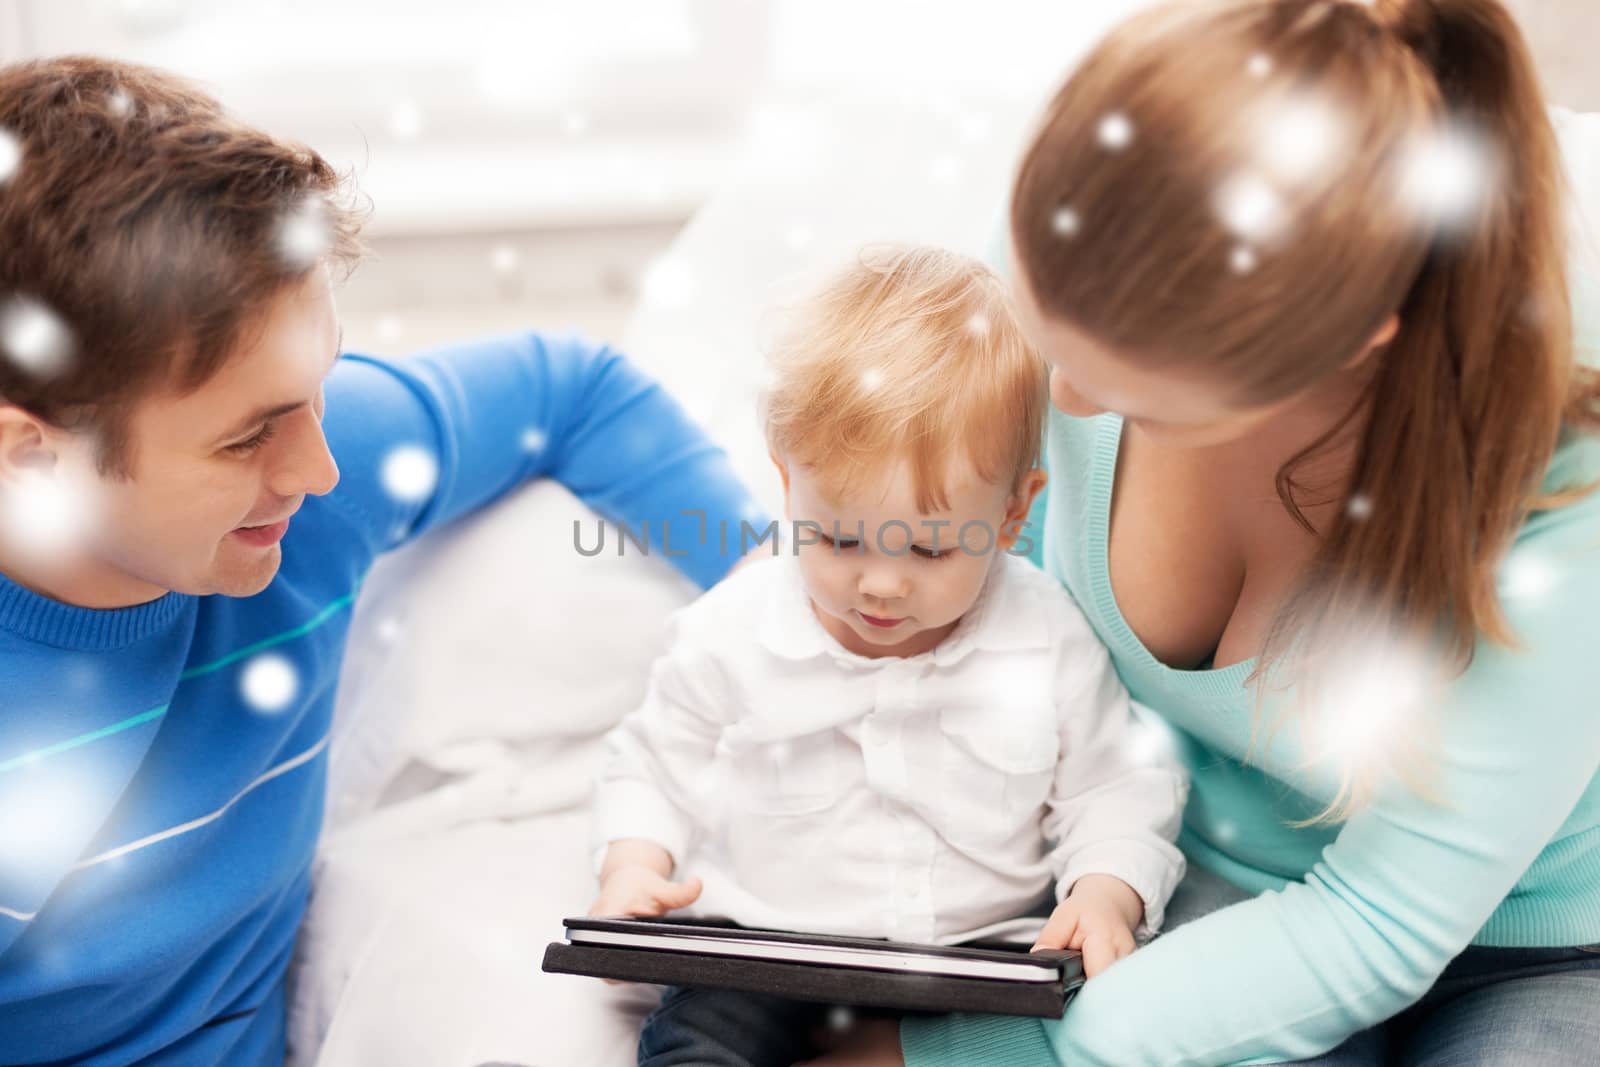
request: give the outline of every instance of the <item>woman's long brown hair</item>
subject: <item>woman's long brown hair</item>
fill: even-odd
[[[1275,619],[1251,682],[1292,675],[1296,690],[1314,690],[1318,662],[1382,626],[1429,641],[1449,675],[1465,671],[1479,640],[1516,644],[1496,593],[1496,571],[1529,512],[1576,498],[1585,486],[1541,487],[1563,427],[1600,427],[1600,380],[1572,358],[1561,161],[1530,56],[1514,22],[1497,0],[1223,0],[1155,8],[1118,27],[1077,69],[1050,105],[1016,179],[1010,224],[1018,259],[1041,308],[1144,366],[1176,365],[1213,371],[1243,405],[1281,401],[1346,367],[1396,314],[1399,331],[1372,359],[1371,379],[1350,419],[1278,471],[1282,504],[1309,531],[1303,505],[1365,497],[1324,524],[1315,560]],[[1446,130],[1485,149],[1487,189],[1459,218],[1422,218],[1399,178],[1417,144]],[[1304,486],[1294,476],[1342,427],[1358,438],[1346,483]],[[1369,792],[1370,781],[1351,771],[1328,815],[1345,814]],[[1262,145],[1274,116],[1289,116],[1287,135]],[[1339,148],[1326,159],[1305,158],[1331,138]]]

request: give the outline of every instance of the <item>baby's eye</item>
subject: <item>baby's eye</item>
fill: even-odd
[[[920,545],[911,545],[911,551],[924,559],[937,560],[946,558],[952,553],[948,548],[938,549]]]

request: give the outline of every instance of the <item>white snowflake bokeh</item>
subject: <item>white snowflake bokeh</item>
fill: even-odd
[[[1406,642],[1387,636],[1367,641],[1349,650],[1327,673],[1327,683],[1316,696],[1307,725],[1308,751],[1316,758],[1330,758],[1340,763],[1350,763],[1376,752],[1395,751],[1416,726],[1429,688],[1433,666],[1421,650]]]
[[[519,441],[522,451],[529,453],[535,453],[542,452],[548,443],[547,436],[542,430],[536,427],[528,427],[521,433]]]
[[[884,385],[885,379],[884,373],[880,368],[869,367],[860,374],[859,381],[862,388],[869,392],[878,390]]]
[[[1216,209],[1225,226],[1243,240],[1260,244],[1270,242],[1282,232],[1287,222],[1287,211],[1281,196],[1271,183],[1258,174],[1247,170],[1230,175],[1219,187],[1216,194]]]
[[[437,460],[430,450],[414,445],[402,445],[393,449],[385,456],[381,470],[381,480],[386,491],[395,499],[402,502],[413,503],[426,499],[436,487],[439,473]]]
[[[387,127],[392,136],[399,140],[412,140],[419,136],[422,131],[424,123],[422,112],[417,104],[409,99],[401,99],[391,108],[387,120]]]
[[[641,289],[641,296],[644,303],[653,309],[662,310],[681,310],[689,306],[696,292],[695,278],[687,262],[680,257],[668,256],[657,260],[645,273]]]
[[[1448,233],[1469,226],[1494,192],[1497,176],[1497,162],[1491,142],[1473,127],[1461,121],[1449,121],[1426,133],[1412,138],[1402,152],[1396,177],[1399,198],[1418,224]]]
[[[18,139],[6,129],[0,127],[0,185],[6,183],[16,172],[19,168],[22,160],[22,147]]]
[[[1346,512],[1352,520],[1360,522],[1367,520],[1371,516],[1373,507],[1371,499],[1367,494],[1358,492],[1351,495],[1346,502]]]
[[[379,338],[386,343],[392,343],[399,340],[405,332],[405,325],[403,320],[398,316],[391,314],[385,314],[377,320],[376,328]]]
[[[490,256],[490,266],[497,274],[509,274],[515,271],[519,265],[520,257],[516,248],[508,244],[499,244],[492,249]]]
[[[28,376],[42,380],[57,376],[68,368],[74,349],[73,333],[58,314],[45,304],[30,297],[15,295],[0,301],[0,356]]]
[[[1121,150],[1131,143],[1134,135],[1133,125],[1125,115],[1119,112],[1114,112],[1103,117],[1097,128],[1097,139],[1102,146],[1111,151]]]
[[[1133,717],[1123,741],[1123,754],[1127,761],[1138,766],[1176,765],[1177,759],[1177,747],[1173,730],[1157,715],[1150,713]]]
[[[278,653],[264,653],[253,657],[247,662],[240,676],[240,690],[242,699],[255,711],[266,714],[281,712],[292,703],[300,688],[298,671],[290,660]]]
[[[1230,268],[1237,274],[1246,274],[1255,270],[1258,265],[1258,258],[1253,249],[1246,245],[1238,245],[1231,250],[1229,260]]]
[[[305,270],[315,265],[333,247],[333,229],[326,205],[320,196],[305,197],[280,220],[277,237],[278,254],[284,264],[293,270]]]
[[[1263,53],[1254,53],[1247,62],[1247,71],[1253,78],[1264,79],[1273,71],[1273,64],[1271,58]]]
[[[1513,601],[1531,601],[1541,599],[1560,584],[1560,573],[1547,555],[1524,546],[1512,549],[1497,572],[1497,590],[1503,598]]]
[[[1272,181],[1287,184],[1300,184],[1327,172],[1349,154],[1349,121],[1344,112],[1325,96],[1309,92],[1297,92],[1272,98],[1260,111],[1253,127],[1254,155],[1260,171]]]
[[[1078,213],[1072,208],[1068,206],[1062,206],[1057,208],[1052,217],[1052,229],[1057,236],[1070,237],[1076,234],[1080,228],[1080,219]]]
[[[70,840],[101,816],[99,790],[56,760],[33,760],[7,773],[25,775],[26,802],[8,805],[5,818],[0,819],[0,870],[14,877],[58,853],[64,841]]]
[[[0,526],[4,527],[0,538],[14,551],[37,564],[50,565],[64,562],[85,550],[91,539],[102,511],[98,489],[94,482],[57,468],[47,474],[25,469],[0,497]]]

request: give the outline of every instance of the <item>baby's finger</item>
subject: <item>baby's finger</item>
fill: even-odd
[[[1137,945],[1131,931],[1120,929],[1113,936],[1113,943],[1118,959],[1128,956],[1136,949]]]
[[[670,910],[688,906],[701,895],[702,885],[700,878],[693,878],[683,883],[674,883],[664,880],[653,888],[653,896],[658,905],[666,910]]]
[[[592,917],[614,917],[628,914],[624,904],[613,896],[602,896],[595,901],[589,910],[588,915]]]
[[[1092,931],[1085,937],[1082,947],[1082,961],[1086,977],[1092,978],[1112,964],[1117,957],[1110,939],[1104,932]]]
[[[1031,949],[1062,949],[1068,947],[1078,927],[1078,919],[1076,913],[1070,912],[1052,914]]]

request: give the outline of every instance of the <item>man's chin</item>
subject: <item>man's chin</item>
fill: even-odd
[[[231,597],[248,597],[256,595],[268,587],[276,576],[282,561],[281,546],[274,544],[268,548],[255,551],[250,558],[221,562],[212,576],[210,593]]]

